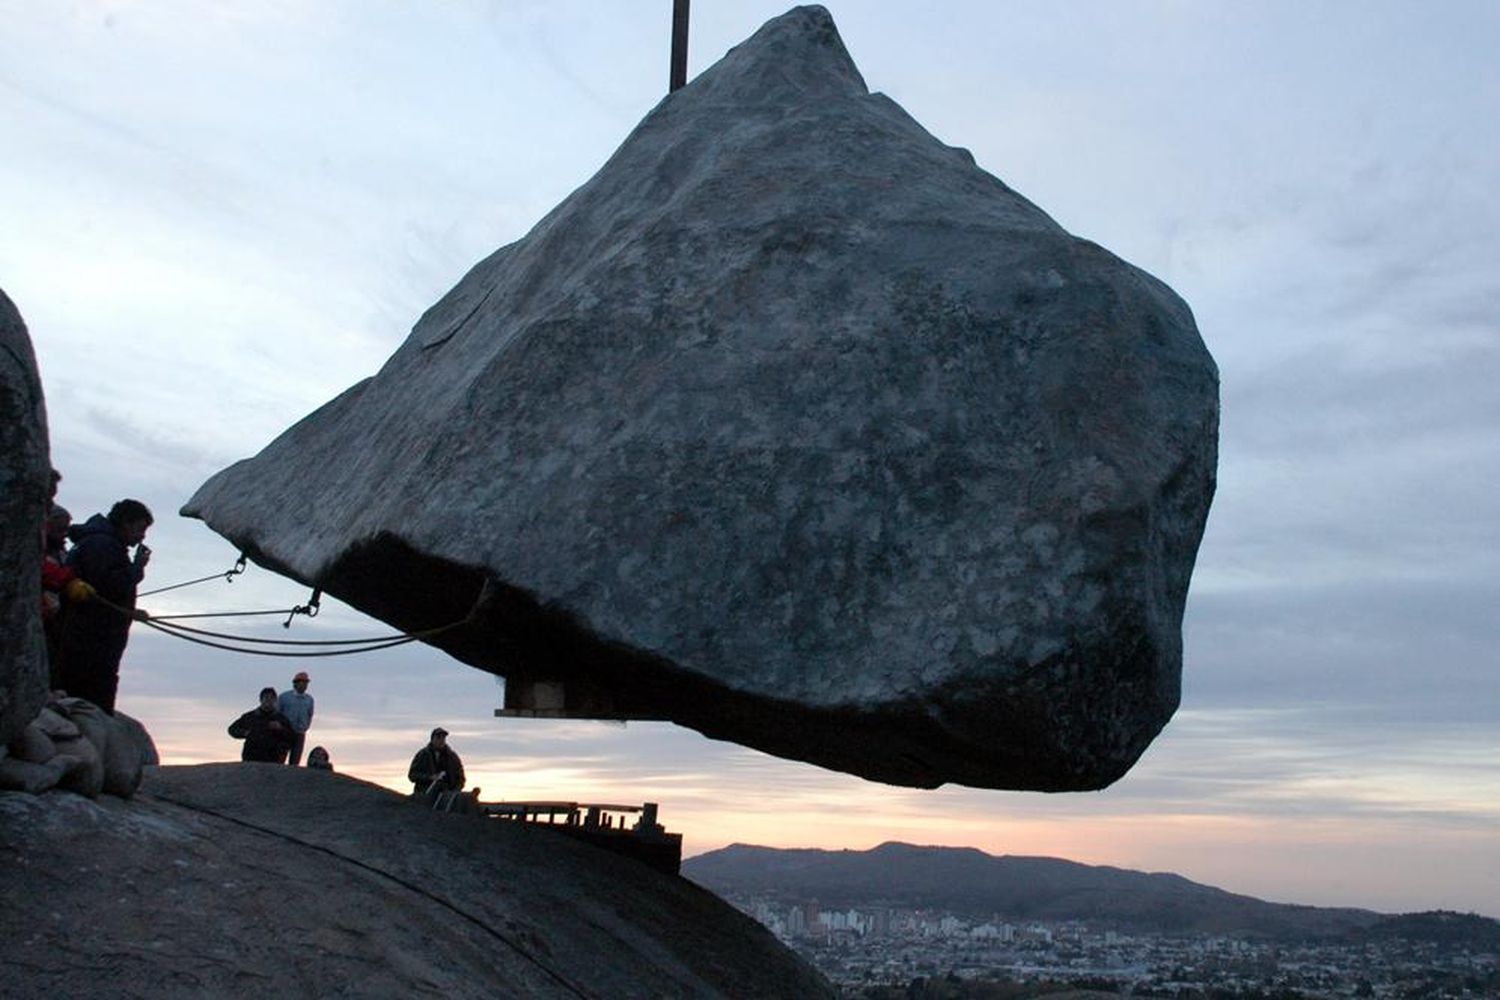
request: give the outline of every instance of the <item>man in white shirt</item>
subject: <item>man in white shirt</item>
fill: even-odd
[[[314,698],[307,693],[309,676],[305,671],[296,673],[292,681],[293,689],[281,693],[278,700],[278,709],[292,724],[294,734],[287,760],[288,765],[296,766],[301,762],[306,734],[312,722],[314,711]]]

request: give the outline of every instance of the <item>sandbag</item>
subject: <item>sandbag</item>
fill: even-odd
[[[114,718],[121,727],[130,732],[140,753],[140,763],[144,766],[153,766],[161,764],[159,754],[152,738],[144,726],[136,719],[123,713],[116,711]]]
[[[73,739],[55,741],[58,753],[53,759],[65,761],[63,775],[56,783],[58,787],[95,799],[103,789],[105,768],[103,755],[87,737],[82,735]]]
[[[106,716],[107,741],[103,755],[103,781],[102,790],[107,794],[129,799],[141,783],[143,772],[143,750],[136,740],[136,729],[127,725],[119,714],[112,718]]]
[[[72,760],[56,755],[44,765],[9,757],[0,760],[0,789],[40,794],[58,785],[72,765]]]
[[[29,724],[13,739],[8,748],[12,758],[35,764],[46,764],[56,753],[56,747],[41,725],[34,721]]]
[[[35,721],[49,738],[55,739],[76,737],[80,734],[76,726],[63,715],[49,707],[41,710]]]
[[[109,735],[109,716],[95,704],[80,698],[66,698],[58,703],[66,714],[68,719],[78,728],[81,734],[91,742],[102,759],[107,747]]]

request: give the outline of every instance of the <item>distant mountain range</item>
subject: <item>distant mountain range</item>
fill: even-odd
[[[1273,903],[1197,883],[1177,875],[1080,864],[1056,858],[990,855],[973,848],[924,847],[890,841],[868,851],[771,848],[738,844],[684,860],[681,873],[716,893],[817,900],[822,908],[879,907],[941,910],[1014,922],[1084,920],[1106,927],[1160,933],[1197,933],[1289,939],[1395,936],[1445,939],[1454,936],[1500,949],[1500,923],[1480,916],[1438,913],[1392,917],[1368,910]]]

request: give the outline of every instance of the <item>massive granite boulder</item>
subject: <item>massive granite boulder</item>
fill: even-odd
[[[22,732],[46,702],[48,667],[40,616],[41,528],[48,504],[50,463],[44,400],[33,349],[24,322],[12,301],[0,290],[0,568],[0,691],[0,747]]]
[[[1068,232],[957,149],[938,142],[888,98],[868,91],[823,8],[805,6],[774,20],[652,111],[601,170],[521,239],[486,258],[424,315],[385,366],[291,428],[259,454],[216,475],[184,507],[261,562],[411,632],[469,620],[427,639],[469,664],[504,675],[512,709],[666,719],[769,752],[891,783],[1057,790],[1098,789],[1125,773],[1179,702],[1182,610],[1216,475],[1217,373],[1185,304],[1161,282]]]

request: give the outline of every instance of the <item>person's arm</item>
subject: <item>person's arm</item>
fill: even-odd
[[[451,764],[453,770],[450,776],[450,786],[455,790],[462,790],[465,786],[465,775],[463,765],[457,753],[450,750]]]
[[[254,713],[245,713],[231,723],[228,729],[228,734],[235,739],[244,739],[249,735],[251,727],[251,715]]]
[[[408,771],[408,780],[414,784],[423,784],[431,781],[433,776],[430,772],[430,767],[423,759],[428,755],[425,748],[415,753]]]

